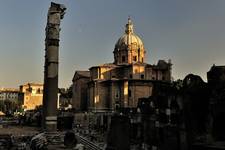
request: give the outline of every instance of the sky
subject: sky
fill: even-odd
[[[119,38],[124,32],[124,27],[127,21],[129,15],[134,23],[134,32],[143,40],[146,51],[146,62],[155,65],[160,58],[166,60],[171,59],[173,64],[172,75],[174,79],[183,79],[187,74],[191,73],[202,76],[203,80],[207,81],[206,74],[212,65],[225,65],[225,0],[56,0],[53,2],[63,3],[67,8],[65,16],[61,23],[60,42],[59,87],[68,88],[72,83],[72,79],[76,70],[87,70],[92,66],[113,62],[113,51],[115,44]],[[45,29],[47,21],[47,12],[51,1],[47,0],[9,0],[5,1],[1,1],[0,10],[0,87],[19,87],[19,85],[29,82],[36,82],[43,83],[44,69],[44,49]]]

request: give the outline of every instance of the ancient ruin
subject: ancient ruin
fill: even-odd
[[[165,61],[160,59],[157,64],[148,64],[145,59],[146,51],[144,44],[139,36],[135,34],[133,25],[130,16],[125,27],[125,31],[117,41],[113,50],[114,58],[113,63],[106,63],[101,65],[93,66],[89,70],[83,71],[76,71],[72,80],[73,84],[67,89],[59,89],[58,86],[60,23],[64,16],[66,9],[64,5],[52,2],[48,11],[46,31],[45,48],[44,83],[43,94],[43,109],[40,100],[42,96],[42,85],[31,84],[31,83],[21,86],[21,91],[24,93],[22,97],[27,109],[23,114],[17,118],[14,116],[1,118],[0,131],[0,149],[18,149],[22,150],[29,149],[35,150],[46,149],[102,150],[209,150],[225,150],[225,66],[219,66],[213,65],[207,73],[207,82],[203,81],[200,76],[192,74],[188,74],[183,80],[172,81],[172,65],[171,60]],[[5,90],[0,92],[2,99],[9,98],[8,101],[13,100],[20,96],[18,91]],[[58,109],[57,105],[58,93],[60,95],[62,107]],[[4,114],[3,111],[0,115],[13,115],[10,113]],[[4,107],[6,112],[9,107]],[[11,129],[9,126],[15,126]],[[35,94],[39,94],[40,98]]]
[[[56,131],[57,127],[57,105],[58,83],[58,74],[59,52],[59,41],[60,23],[64,16],[66,10],[65,6],[61,4],[57,4],[52,2],[48,12],[47,24],[46,29],[45,50],[45,54],[44,79],[44,83],[43,104],[43,128],[48,131]]]

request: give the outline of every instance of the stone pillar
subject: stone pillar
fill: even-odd
[[[59,38],[60,26],[60,22],[63,17],[65,13],[66,8],[61,4],[57,4],[52,2],[48,12],[47,21],[46,31],[45,48],[45,56],[44,77],[44,83],[43,104],[43,128],[47,131],[56,131],[57,129],[57,103],[58,95],[57,97],[58,91],[58,66],[59,60],[58,62],[59,54]]]

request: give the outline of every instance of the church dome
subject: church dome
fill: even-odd
[[[125,34],[119,38],[119,40],[117,42],[115,47],[119,49],[118,50],[123,47],[126,46],[132,45],[136,45],[138,49],[139,48],[143,48],[143,44],[142,40],[135,34],[134,33],[130,34]]]
[[[145,57],[145,52],[144,45],[142,41],[139,37],[139,36],[135,34],[133,28],[133,24],[130,18],[128,18],[128,22],[125,27],[125,33],[120,37],[115,46],[114,51],[114,63],[117,64],[129,64],[138,62],[140,63],[144,63]]]
[[[124,49],[128,47],[131,48],[131,47],[133,48],[140,49],[144,49],[144,45],[142,41],[139,36],[134,33],[133,28],[133,24],[130,18],[128,18],[128,24],[126,24],[126,26],[125,33],[120,37],[115,46],[115,50],[119,50]]]

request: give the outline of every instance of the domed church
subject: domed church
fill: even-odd
[[[76,71],[73,80],[73,107],[78,110],[93,110],[98,112],[114,110],[116,107],[120,107],[129,108],[137,107],[138,100],[141,98],[147,98],[153,94],[154,90],[153,91],[155,84],[171,83],[171,67],[172,65],[170,61],[159,60],[157,65],[152,65],[145,62],[145,58],[146,50],[143,43],[141,39],[134,31],[134,26],[130,18],[128,18],[128,22],[125,26],[125,31],[121,37],[117,41],[113,52],[114,56],[114,62],[91,67],[88,71]]]

